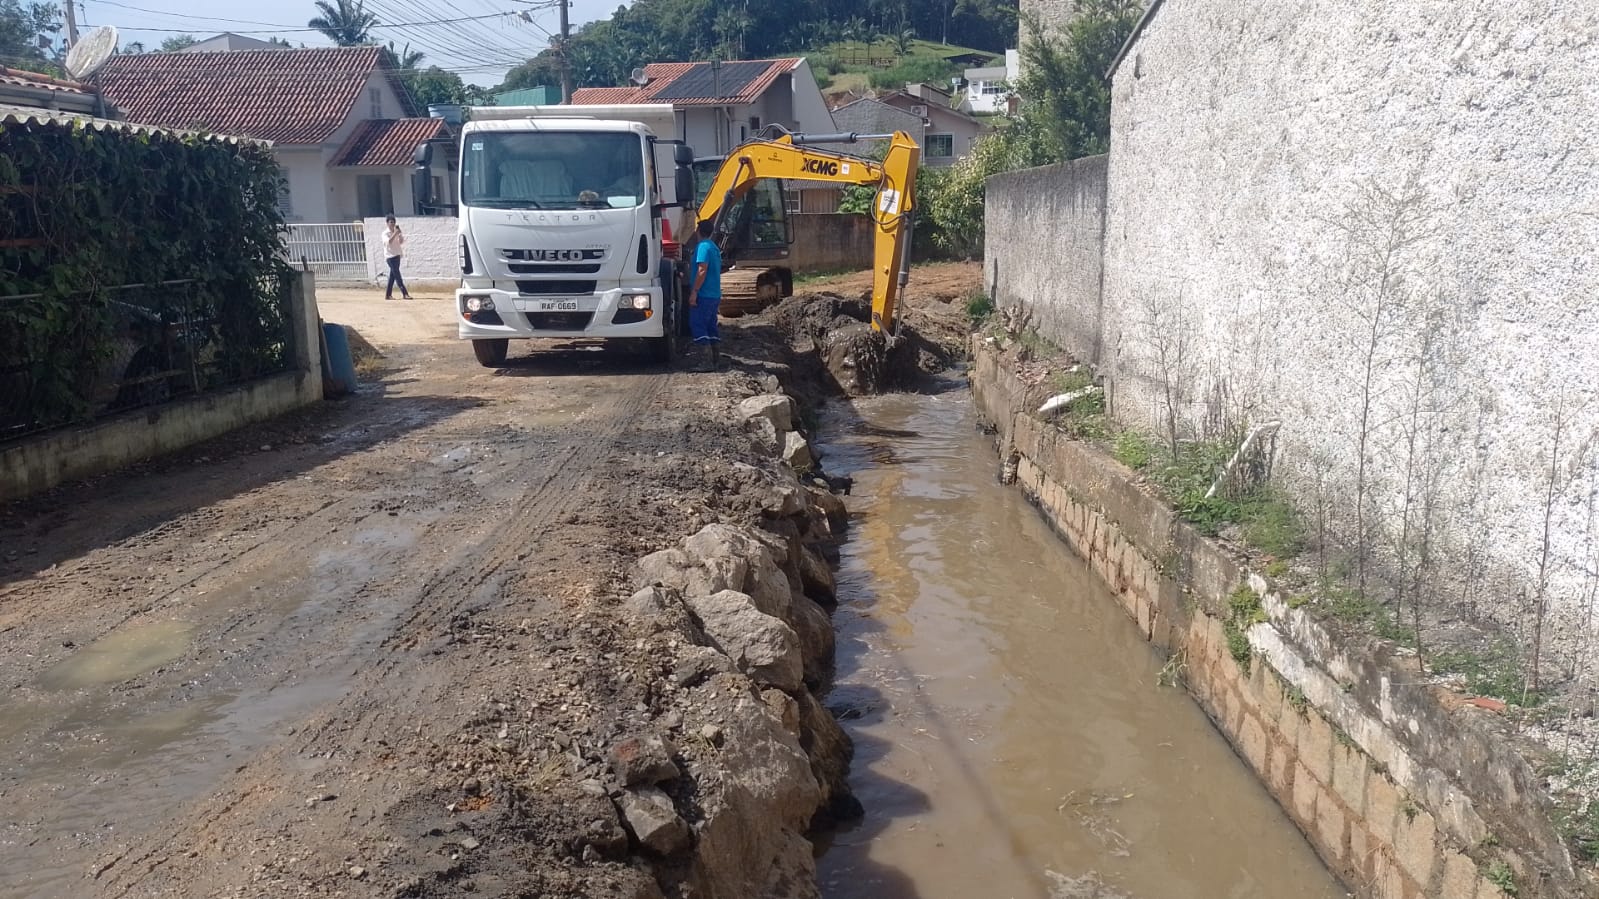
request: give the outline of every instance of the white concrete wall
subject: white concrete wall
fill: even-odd
[[[1105,349],[1118,417],[1154,427],[1162,416],[1159,347],[1187,335],[1186,357],[1175,367],[1186,431],[1219,414],[1236,421],[1282,420],[1279,467],[1307,501],[1320,480],[1342,531],[1352,531],[1359,440],[1368,440],[1367,478],[1389,547],[1403,530],[1402,508],[1435,477],[1441,533],[1432,551],[1445,562],[1437,581],[1471,591],[1503,621],[1525,628],[1538,583],[1552,456],[1557,484],[1550,514],[1547,597],[1565,634],[1584,628],[1599,563],[1593,531],[1599,422],[1599,281],[1599,6],[1557,0],[1168,0],[1115,74],[1104,277]],[[1468,570],[1480,555],[1487,573]]]
[[[461,271],[457,218],[441,216],[402,217],[397,221],[407,237],[401,272],[408,285],[420,284],[460,283]],[[387,266],[382,236],[386,222],[381,218],[369,218],[364,221],[369,276],[375,284],[386,284]]]

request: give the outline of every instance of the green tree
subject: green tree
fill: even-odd
[[[424,69],[401,70],[400,78],[420,110],[432,105],[470,105],[482,99],[482,91],[463,82],[459,75],[443,70],[435,65]]]
[[[195,36],[191,34],[181,34],[168,37],[162,40],[159,48],[161,52],[177,52],[192,46],[198,42]]]
[[[393,68],[403,70],[416,70],[425,57],[424,52],[412,50],[408,43],[401,50],[396,50],[394,43],[390,41],[385,47],[382,55],[386,64]]]
[[[918,201],[926,236],[941,253],[968,258],[982,251],[984,188],[987,177],[1004,171],[1059,162],[1104,152],[1108,149],[1110,99],[1105,74],[1143,12],[1136,0],[1075,0],[1079,17],[1059,36],[1046,34],[1035,19],[1025,23],[1029,36],[1022,48],[1024,74],[1017,88],[1023,103],[1014,122],[979,141],[972,152],[944,171],[924,170],[918,185]]]
[[[508,71],[504,80],[493,92],[498,93],[514,90],[544,86],[560,85],[560,66],[558,57],[551,50],[546,50],[522,64]]]
[[[57,5],[35,2],[24,5],[18,0],[0,0],[0,65],[11,65],[37,69],[48,65],[50,60],[47,50],[53,43],[62,26]]]
[[[317,0],[316,6],[320,14],[307,22],[308,27],[318,30],[339,46],[359,46],[373,43],[368,30],[379,21],[377,16],[365,10],[363,0],[335,0],[334,4],[326,0]]]
[[[1105,74],[1144,11],[1140,0],[1074,0],[1077,16],[1059,38],[1045,34],[1037,19],[1029,18],[1024,22],[1028,35],[1023,51],[1026,62],[1019,90],[1024,103],[1023,122],[1042,143],[1050,162],[1107,152],[1110,126],[1110,90]]]

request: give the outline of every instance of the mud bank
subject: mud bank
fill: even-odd
[[[1529,766],[1479,718],[1485,714],[1424,683],[1415,661],[1382,642],[1338,635],[1225,546],[1202,536],[1141,486],[1135,474],[1092,445],[1071,438],[1036,413],[1053,392],[1047,378],[1023,378],[1017,356],[984,339],[975,340],[971,383],[980,414],[996,433],[1005,478],[1023,490],[1049,523],[1112,591],[1147,640],[1171,659],[1168,665],[1338,876],[1359,896],[1443,899],[1592,896],[1595,886],[1577,870],[1550,819],[1549,808]]]

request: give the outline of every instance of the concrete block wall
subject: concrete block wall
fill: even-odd
[[[1101,291],[1108,157],[1097,156],[1062,164],[995,175],[986,184],[984,270],[986,289],[997,304],[1008,307],[1024,304],[1034,313],[1034,323],[1042,332],[1083,361],[1099,362],[1103,340]]]
[[[802,274],[866,270],[872,267],[876,228],[869,216],[835,213],[791,215],[794,241],[790,248],[789,265],[796,274]]]
[[[1450,710],[1415,674],[1412,664],[1360,643],[1346,644],[1276,593],[1265,579],[1241,568],[1231,556],[1180,521],[1166,504],[1144,493],[1130,470],[1030,414],[1048,387],[1026,387],[1007,358],[981,342],[975,346],[971,382],[981,416],[995,428],[1001,453],[1016,463],[1016,482],[1071,548],[1084,557],[1155,647],[1173,657],[1187,688],[1339,877],[1359,896],[1386,899],[1500,899],[1506,894],[1485,875],[1494,861],[1511,866],[1522,899],[1595,895],[1594,886],[1575,871],[1527,765],[1462,709]],[[1247,664],[1234,658],[1228,638],[1229,597],[1243,583],[1260,594],[1268,620],[1244,629],[1251,651]]]
[[[1599,233],[1599,100],[1590,73],[1599,70],[1599,6],[1555,0],[1417,0],[1168,0],[1158,7],[1115,72],[1104,223],[1050,197],[1080,191],[1083,181],[1067,170],[1020,173],[990,183],[990,276],[1001,301],[1033,304],[1044,335],[1101,367],[1118,420],[1151,430],[1164,428],[1166,381],[1173,383],[1183,432],[1199,436],[1214,422],[1280,421],[1277,470],[1308,510],[1316,492],[1332,499],[1335,532],[1351,535],[1362,431],[1368,448],[1365,481],[1380,554],[1392,556],[1406,502],[1423,476],[1433,482],[1438,593],[1480,597],[1477,607],[1519,633],[1530,631],[1550,505],[1545,658],[1593,674],[1583,652],[1598,621],[1591,607],[1599,551],[1599,380],[1599,269],[1592,262]],[[1102,293],[1089,266],[1069,267],[1044,252],[1090,246],[1103,228]],[[1025,253],[1011,248],[1031,228],[1041,234]],[[1411,420],[1423,436],[1415,457],[1408,448]]]
[[[396,220],[407,237],[402,264],[402,274],[408,285],[453,286],[460,284],[461,272],[459,245],[458,218],[451,216],[423,216],[419,217],[400,217]],[[367,248],[368,276],[374,284],[383,285],[387,279],[386,254],[382,237],[386,224],[383,218],[364,219],[363,227]]]

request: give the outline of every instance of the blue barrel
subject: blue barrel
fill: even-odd
[[[357,385],[357,377],[345,327],[339,324],[323,323],[323,332],[325,351],[322,363],[325,397],[334,397],[355,392]]]

